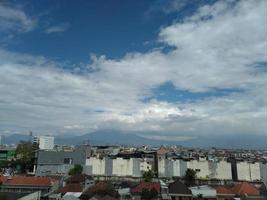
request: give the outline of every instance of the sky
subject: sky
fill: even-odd
[[[252,1],[248,0],[239,1],[231,0],[220,1],[210,0],[161,0],[139,1],[130,0],[64,1],[55,0],[39,1],[15,1],[1,0],[0,5],[0,134],[7,135],[16,133],[27,134],[30,130],[35,134],[70,135],[80,135],[100,130],[124,131],[128,133],[137,132],[145,137],[175,140],[211,135],[230,136],[235,134],[254,135],[267,135],[267,1],[263,0]]]

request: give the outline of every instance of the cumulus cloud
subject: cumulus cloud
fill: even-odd
[[[60,24],[48,27],[45,31],[45,33],[49,34],[53,33],[57,33],[64,32],[68,30],[70,26],[70,24],[66,23],[62,23]]]
[[[257,63],[263,63],[267,61],[267,27],[265,26],[267,18],[267,1],[219,1],[211,5],[206,5],[199,8],[197,12],[183,20],[162,28],[159,34],[159,41],[164,46],[172,46],[173,50],[165,53],[160,50],[152,50],[146,53],[130,53],[118,60],[109,59],[104,56],[97,57],[93,55],[91,64],[84,67],[82,74],[62,70],[60,64],[41,57],[12,53],[5,50],[0,50],[0,121],[2,130],[21,131],[33,130],[39,132],[71,133],[78,134],[100,129],[114,129],[161,133],[166,138],[171,135],[181,136],[189,138],[205,134],[219,134],[248,133],[266,134],[267,106],[267,75],[265,70],[257,67]],[[181,101],[173,102],[160,102],[155,99],[147,102],[143,98],[151,96],[155,88],[167,82],[172,82],[177,89],[189,92],[206,92],[223,89],[238,89],[242,91],[222,96],[209,97],[188,102]]]
[[[36,20],[28,16],[21,8],[17,7],[12,7],[3,3],[0,3],[0,30],[3,31],[13,31],[26,32],[30,31],[34,28],[36,24]]]

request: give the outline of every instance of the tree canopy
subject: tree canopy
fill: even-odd
[[[147,170],[149,171],[145,171],[143,174],[143,177],[144,181],[148,182],[152,182],[151,181],[154,176],[153,172],[151,170]]]
[[[17,146],[16,150],[16,154],[17,164],[21,165],[21,167],[22,171],[31,170],[33,168],[34,162],[34,157],[33,144],[31,142],[27,141],[21,141]]]
[[[71,176],[78,175],[78,174],[82,174],[83,168],[81,165],[75,165],[74,167],[70,169],[68,174]]]
[[[196,175],[196,171],[192,169],[188,168],[186,171],[186,173],[184,177],[185,183],[187,186],[191,186],[195,183]]]

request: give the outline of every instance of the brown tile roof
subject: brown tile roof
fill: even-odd
[[[260,192],[256,187],[251,184],[250,184],[247,182],[242,182],[232,187],[220,186],[215,187],[217,194],[222,196],[225,195],[229,195],[236,196],[234,195],[243,196],[260,196]]]
[[[215,188],[218,195],[234,195],[232,196],[236,195],[231,191],[231,188],[223,186],[215,186],[217,187],[213,187]]]
[[[235,194],[237,194],[241,196],[260,196],[260,192],[259,191],[256,187],[252,185],[247,182],[240,182],[242,183],[238,184],[231,188],[231,191]]]
[[[14,176],[8,177],[4,176],[0,176],[0,183],[1,181],[3,185],[12,185],[35,186],[46,186],[48,187],[53,185],[57,180],[50,177],[40,177],[22,176]]]
[[[71,183],[69,184],[68,184],[65,186],[57,190],[58,193],[62,193],[73,192],[82,192],[82,189],[81,184],[77,183]]]
[[[160,149],[157,150],[157,155],[166,155],[164,154],[168,153],[168,151],[165,147],[161,146]]]
[[[150,190],[154,188],[155,189],[156,189],[159,194],[160,190],[160,183],[158,182],[147,182],[143,181],[135,187],[131,189],[131,192],[134,193],[141,193],[142,191],[142,190],[146,189]]]
[[[117,199],[113,197],[108,195],[106,195],[102,197],[100,196],[95,196],[92,198],[99,200],[115,200]]]

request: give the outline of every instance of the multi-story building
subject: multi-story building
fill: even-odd
[[[52,136],[35,136],[33,140],[33,143],[41,150],[50,150],[54,148],[54,137]]]

